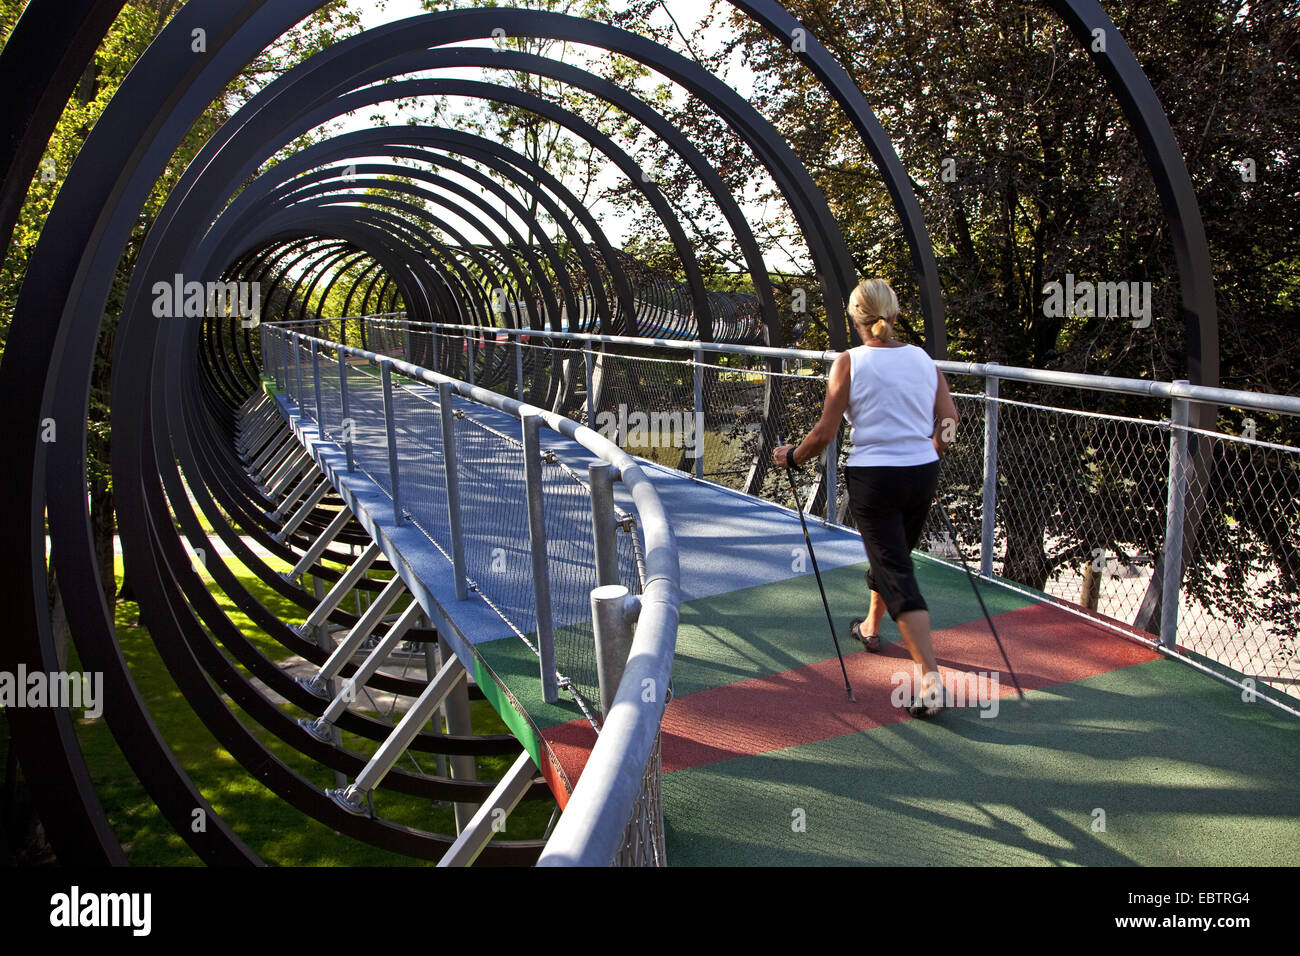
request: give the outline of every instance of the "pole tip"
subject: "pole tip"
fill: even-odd
[[[848,698],[849,702],[856,703],[856,699],[852,691],[848,691]]]

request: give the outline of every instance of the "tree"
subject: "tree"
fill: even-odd
[[[320,9],[263,51],[236,77],[187,134],[143,208],[120,261],[98,339],[88,412],[87,460],[91,521],[103,592],[111,598],[115,591],[113,536],[115,532],[110,455],[111,414],[108,404],[113,346],[117,320],[137,254],[153,221],[186,166],[216,129],[271,78],[359,27],[360,20],[345,0],[339,0]],[[0,349],[4,342],[26,266],[65,175],[70,170],[83,143],[135,61],[181,6],[180,0],[132,0],[125,5],[92,60],[58,124],[24,204],[0,276]],[[0,29],[7,40],[25,4],[17,0],[0,0]],[[294,144],[294,149],[323,136],[323,131]]]
[[[1046,5],[985,0],[923,0],[905,3],[792,0],[784,5],[827,47],[869,99],[908,169],[935,246],[947,304],[950,356],[961,359],[1169,381],[1185,374],[1183,321],[1170,236],[1138,144],[1085,52]],[[1300,264],[1300,210],[1298,20],[1294,3],[1197,0],[1175,4],[1142,1],[1107,6],[1164,104],[1199,196],[1219,292],[1223,385],[1294,394],[1300,379],[1285,343],[1296,322]],[[1157,552],[1163,540],[1163,442],[1107,422],[1056,419],[1004,407],[1000,502],[1007,547],[1003,575],[1038,589],[1063,566],[1090,560],[1097,549]],[[891,279],[904,301],[904,325],[916,326],[911,258],[883,183],[859,136],[790,48],[726,3],[716,3],[690,36],[674,35],[675,24],[655,26],[658,0],[635,0],[619,22],[657,35],[735,84],[734,59],[753,72],[753,104],[776,125],[814,175],[862,269]],[[1211,486],[1211,523],[1228,508],[1239,529],[1228,536],[1210,528],[1186,580],[1224,609],[1241,600],[1241,588],[1216,586],[1216,566],[1225,561],[1241,581],[1242,555],[1263,550],[1286,581],[1300,566],[1286,543],[1294,537],[1293,480],[1284,463],[1242,465],[1241,455],[1221,448]],[[1045,286],[1068,272],[1083,280],[1152,283],[1151,324],[1045,309]],[[737,188],[754,169],[710,111],[684,100],[669,115]],[[1002,385],[1002,397],[1069,407],[1078,393]],[[1258,436],[1295,445],[1300,427],[1279,416],[1255,416]],[[683,209],[699,198],[689,177],[668,175],[661,183]],[[1149,406],[1118,396],[1094,402],[1093,410],[1150,416]],[[965,501],[963,534],[977,537],[978,471]],[[767,229],[764,248],[801,252],[797,238]],[[813,312],[802,345],[821,347],[825,316]],[[705,34],[723,23],[736,33],[720,47]],[[1238,414],[1225,411],[1219,427],[1237,434],[1244,424]],[[782,291],[815,286],[812,274],[790,278]],[[760,201],[779,206],[781,197],[771,188]]]

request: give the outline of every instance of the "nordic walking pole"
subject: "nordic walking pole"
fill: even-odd
[[[843,675],[849,702],[856,702],[849,680],[827,600],[815,555],[804,517],[802,507],[793,478],[794,468],[787,466],[786,470],[802,528],[805,541],[813,566],[821,597]]]
[[[994,625],[991,617],[984,603],[971,571],[957,542],[957,532],[937,497],[933,501],[947,528],[957,554],[994,638],[1002,655],[1011,676],[1022,706],[1028,706],[1028,702],[1018,680]]]

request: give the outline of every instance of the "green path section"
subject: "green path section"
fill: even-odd
[[[949,711],[933,721],[911,720],[808,745],[667,774],[663,780],[668,856],[671,865],[825,865],[829,864],[942,865],[1294,865],[1300,856],[1300,723],[1264,704],[1243,702],[1239,692],[1177,662],[1161,659],[1033,693],[1029,709],[1005,700],[997,718],[980,718],[977,711]]]
[[[475,645],[475,651],[497,677],[504,683],[538,729],[542,729],[570,721],[585,719],[569,693],[561,689],[557,703],[547,705],[542,696],[538,658],[532,650],[516,637],[509,637]],[[498,691],[488,694],[486,688],[489,677],[484,676],[479,682],[496,707],[509,706],[507,698]]]
[[[673,675],[675,697],[752,678],[808,665],[834,656],[834,648],[814,576],[807,575],[683,603]],[[916,577],[928,603],[934,630],[958,626],[981,616],[963,572],[918,559]],[[866,615],[868,592],[863,576],[867,563],[824,571],[822,576],[841,648],[846,655],[861,650],[849,635],[849,620]],[[983,596],[991,614],[1020,609],[1035,603],[1013,592],[986,587]],[[900,641],[896,626],[886,617],[882,629],[882,641]]]
[[[538,658],[531,649],[515,636],[475,645],[475,679],[489,701],[555,787],[567,788],[575,784],[594,741],[594,733],[581,709],[567,690],[561,687],[557,703],[547,704],[542,697]],[[568,783],[557,781],[550,773],[557,762]],[[543,736],[556,760],[543,759]],[[563,629],[556,629],[557,646],[562,638]],[[557,734],[547,729],[568,724]]]

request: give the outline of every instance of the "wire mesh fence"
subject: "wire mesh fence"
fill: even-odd
[[[1300,449],[1238,436],[1212,435],[1188,428],[1188,439],[1210,447],[1200,451],[1209,460],[1208,481],[1191,483],[1188,507],[1192,554],[1184,575],[1181,595],[1179,642],[1192,652],[1222,664],[1260,685],[1300,694],[1300,663],[1297,659],[1296,635],[1300,626]]]
[[[459,515],[467,583],[539,658],[541,640],[536,589],[539,572],[548,586],[557,684],[571,694],[599,732],[600,695],[590,594],[599,585],[590,487],[583,460],[566,460],[543,443],[539,486],[545,543],[543,568],[534,565],[521,420],[458,395],[450,399],[451,431],[460,488]],[[340,363],[336,353],[327,348],[315,354],[295,338],[273,344],[263,340],[267,355],[286,345],[282,364],[285,392],[307,417],[320,422],[322,433],[345,447],[350,440],[354,464],[390,497],[397,494],[402,514],[451,561],[454,549],[440,394],[431,384],[392,372],[390,401],[385,401],[383,376],[374,362],[352,356]],[[413,337],[391,324],[369,328],[367,338],[390,358],[420,353],[432,360],[441,346],[444,359],[438,365],[468,374],[471,362],[480,385],[514,397],[522,382],[525,396],[555,392],[565,362],[583,362],[579,351],[544,348],[466,348],[458,352],[426,335]],[[628,832],[645,835],[653,852],[633,854],[626,862],[662,865],[664,856],[657,745],[634,813],[655,813],[654,819],[632,818]],[[618,579],[633,594],[641,594],[646,576],[644,547],[636,516],[614,507]]]
[[[342,386],[337,356],[330,351],[318,351],[316,358],[319,384],[321,419],[318,423],[324,436],[338,440],[343,433]]]
[[[446,470],[441,438],[441,407],[435,391],[424,386],[395,381],[392,393],[394,430],[398,452],[397,457],[401,505],[413,523],[433,542],[445,550],[451,540],[447,493]]]
[[[409,361],[535,406],[585,422],[582,401],[585,395],[583,353],[567,343],[556,344],[544,339],[510,338],[492,330],[468,336],[416,329],[403,336],[394,320],[371,323],[379,330],[378,337]],[[403,351],[403,340],[409,345],[409,353]]]
[[[661,753],[662,737],[657,736],[650,761],[646,768],[633,814],[614,862],[619,867],[666,866],[666,844],[664,828],[656,823],[663,820],[662,797],[662,768]]]
[[[997,462],[999,508],[993,567],[1001,576],[1110,617],[1135,623],[1165,536],[1169,451],[1168,432],[1161,421],[1048,408],[999,398],[999,448]]]
[[[352,429],[353,454],[355,466],[364,472],[388,495],[392,495],[384,415],[382,381],[377,370],[367,366],[348,364],[348,398]]]
[[[552,462],[546,462],[542,472],[544,495],[548,566],[555,627],[555,650],[557,670],[572,683],[572,687],[598,710],[600,700],[595,654],[595,635],[591,619],[590,592],[598,586],[589,489]]]
[[[592,427],[630,453],[676,468],[687,470],[693,444],[694,409],[692,369],[689,363],[652,358],[585,352],[591,364],[595,396],[591,405]]]

